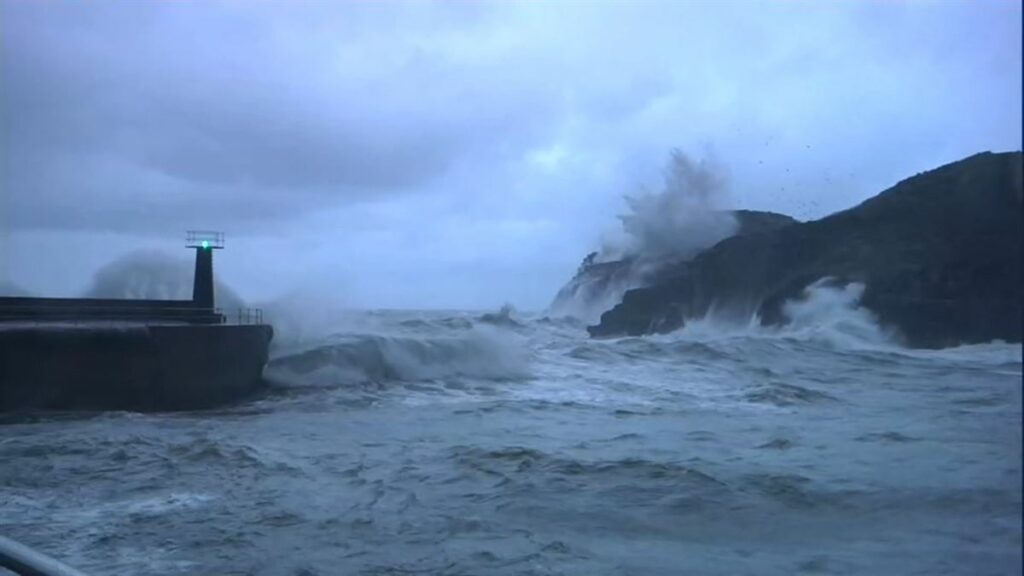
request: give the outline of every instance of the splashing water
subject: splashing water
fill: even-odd
[[[551,307],[551,314],[574,317],[591,323],[620,302],[627,290],[647,285],[649,278],[665,268],[683,260],[687,260],[724,239],[737,233],[739,224],[734,214],[722,209],[726,192],[726,180],[723,169],[707,158],[696,162],[678,150],[673,150],[667,167],[662,188],[657,193],[644,190],[625,196],[628,211],[620,216],[621,230],[607,239],[599,252],[591,254],[568,284],[560,290]]]
[[[902,349],[855,306],[863,287],[819,283],[785,308],[791,324],[772,329],[705,318],[676,333],[649,338],[587,339],[580,323],[510,312],[354,312],[328,336],[277,349],[268,373],[285,376],[264,397],[224,410],[178,414],[111,414],[7,419],[0,429],[0,512],[7,534],[91,572],[114,575],[222,573],[283,574],[708,574],[1002,574],[1018,572],[1021,559],[1021,346],[996,343],[936,351]]]
[[[138,251],[126,255],[106,265],[95,274],[92,283],[85,296],[95,298],[158,299],[187,300],[192,299],[193,277],[194,272],[191,261],[174,257],[158,251]],[[244,303],[235,291],[221,282],[215,281],[215,297],[218,307],[226,309],[234,309],[244,307]]]
[[[632,257],[648,260],[665,258],[686,259],[736,233],[738,226],[735,216],[721,207],[725,193],[725,177],[721,168],[708,159],[694,161],[679,150],[674,150],[671,154],[662,189],[655,193],[643,190],[625,197],[629,212],[620,216],[624,237],[605,246],[598,257],[602,261]]]
[[[871,312],[859,306],[865,287],[862,283],[850,283],[842,287],[831,285],[832,279],[824,278],[805,288],[803,300],[786,302],[782,310],[789,322],[782,332],[797,337],[826,340],[838,346],[847,348],[868,347],[890,347],[898,341],[898,335],[890,330],[883,330]]]

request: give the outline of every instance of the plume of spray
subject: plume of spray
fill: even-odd
[[[738,223],[733,213],[725,210],[726,180],[723,169],[709,157],[696,161],[677,149],[672,151],[664,175],[662,187],[657,193],[644,188],[624,197],[628,211],[619,216],[621,228],[617,234],[606,239],[600,251],[588,257],[572,281],[559,292],[551,309],[554,313],[592,321],[621,301],[623,294],[630,289],[646,285],[650,276],[671,262],[690,259],[702,251],[737,232]]]
[[[671,153],[661,190],[654,193],[642,187],[637,193],[625,196],[628,212],[619,216],[623,234],[620,239],[604,246],[599,259],[604,261],[631,257],[643,260],[656,260],[666,258],[687,259],[736,233],[738,226],[735,216],[722,208],[727,184],[724,170],[709,157],[695,161],[676,148]]]
[[[175,257],[159,251],[138,251],[126,255],[106,265],[97,271],[85,296],[97,298],[157,299],[187,300],[192,298],[194,263],[188,259]],[[273,325],[275,330],[274,348],[287,350],[317,342],[324,337],[352,326],[354,321],[350,312],[337,297],[337,285],[328,290],[307,286],[301,286],[276,299],[258,304],[264,310],[264,320]],[[214,285],[216,306],[228,314],[247,305],[236,292],[224,283],[215,279]]]
[[[807,286],[800,298],[788,301],[783,305],[783,312],[789,322],[783,329],[782,333],[803,338],[824,340],[842,348],[853,349],[885,347],[900,343],[900,337],[896,329],[882,328],[877,317],[866,308],[861,307],[861,299],[865,290],[864,283],[842,283],[833,278],[825,277]]]
[[[137,251],[121,257],[99,269],[94,276],[92,283],[84,296],[95,298],[153,299],[188,300],[192,298],[194,268],[191,261],[156,251]],[[214,290],[217,307],[226,310],[244,307],[245,303],[237,293],[223,283],[215,280]]]
[[[337,286],[332,286],[330,290],[309,285],[298,287],[275,299],[264,304],[264,316],[275,328],[274,346],[278,348],[291,349],[315,343],[327,336],[351,327],[355,320],[351,311],[337,295],[339,291]]]

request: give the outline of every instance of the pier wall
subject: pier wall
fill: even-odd
[[[245,397],[260,388],[273,330],[269,325],[147,325],[139,323],[111,322],[90,324],[9,323],[0,325],[0,411],[28,409],[68,410],[123,410],[144,411],[185,410],[211,407]]]

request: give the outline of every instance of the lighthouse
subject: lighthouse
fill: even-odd
[[[194,306],[212,313],[214,308],[213,250],[224,249],[224,236],[223,232],[200,230],[186,231],[186,247],[195,249],[195,263],[192,302]]]

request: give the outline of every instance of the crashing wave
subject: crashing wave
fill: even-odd
[[[478,318],[478,321],[496,326],[511,327],[522,327],[523,323],[516,319],[516,312],[514,308],[511,304],[506,304],[501,307],[499,311],[495,313],[485,313]]]
[[[721,338],[744,337],[776,337],[795,340],[819,342],[841,349],[890,348],[901,345],[900,335],[896,331],[883,327],[873,313],[859,305],[866,286],[861,283],[840,284],[832,278],[822,278],[806,287],[800,297],[783,302],[782,312],[785,322],[778,326],[764,326],[757,315],[750,316],[744,321],[737,321],[734,315],[712,307],[704,317],[687,321],[678,336],[688,340],[710,341]]]
[[[91,285],[84,296],[95,298],[190,300],[192,296],[194,271],[190,262],[185,259],[177,258],[158,251],[138,251],[123,256],[106,265],[96,272]],[[222,282],[215,281],[215,297],[218,307],[225,309],[232,309],[244,307],[244,302],[236,292]]]
[[[513,336],[476,328],[454,336],[432,337],[420,337],[401,335],[354,334],[337,336],[331,342],[311,349],[272,360],[266,369],[269,375],[313,385],[339,385],[362,382],[419,381],[464,377],[493,380],[516,379],[528,376],[530,360],[528,352]]]

